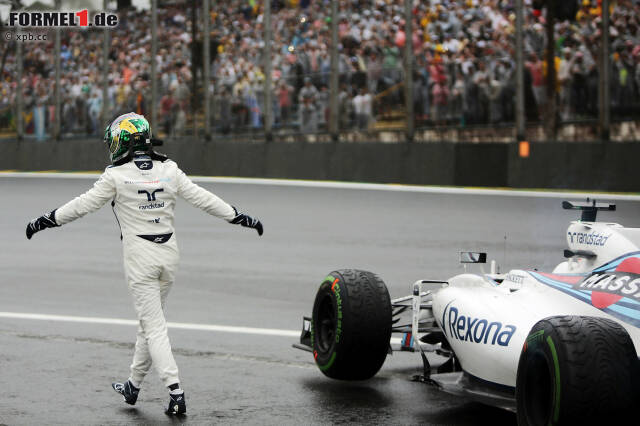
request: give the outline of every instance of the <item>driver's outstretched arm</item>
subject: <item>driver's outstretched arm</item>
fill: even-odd
[[[30,240],[33,234],[47,228],[59,226],[63,225],[97,210],[110,200],[114,198],[116,191],[112,176],[107,169],[94,184],[92,188],[83,194],[77,197],[55,210],[31,221],[27,226],[26,233],[27,238]]]
[[[178,194],[190,203],[195,206],[214,216],[219,217],[232,224],[238,224],[244,227],[256,229],[259,235],[263,235],[263,225],[259,220],[243,213],[238,212],[236,208],[230,205],[217,196],[194,183],[186,175],[182,170],[177,169]]]

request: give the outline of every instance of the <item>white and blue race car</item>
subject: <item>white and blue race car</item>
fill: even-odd
[[[595,221],[598,210],[615,210],[615,204],[563,202],[563,208],[581,210],[581,220],[571,222],[566,234],[565,260],[551,272],[517,269],[501,275],[492,261],[490,273],[457,275],[445,281],[421,280],[413,283],[413,295],[391,300],[384,281],[371,272],[349,269],[333,271],[322,282],[316,296],[312,316],[304,318],[300,343],[293,346],[312,352],[319,369],[330,378],[346,380],[366,380],[378,372],[390,352],[397,351],[419,352],[422,359],[424,373],[416,378],[451,393],[517,412],[518,423],[524,425],[626,423],[640,396],[640,328],[640,228],[626,228],[618,224]],[[462,263],[486,263],[486,254],[462,252]],[[425,353],[436,353],[442,361],[432,367]],[[391,338],[392,333],[399,333],[399,338]]]

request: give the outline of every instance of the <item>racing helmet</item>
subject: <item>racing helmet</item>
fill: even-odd
[[[151,150],[152,146],[151,140],[152,136],[149,123],[144,116],[132,112],[119,116],[106,127],[103,139],[109,150],[110,159],[113,164],[120,164],[129,160],[132,155],[137,151],[147,152]]]

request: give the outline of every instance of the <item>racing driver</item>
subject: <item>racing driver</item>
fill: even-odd
[[[179,259],[179,253],[173,224],[176,198],[180,196],[195,206],[230,223],[256,229],[260,236],[264,231],[260,221],[240,212],[213,194],[193,183],[173,161],[153,150],[150,125],[143,116],[133,113],[118,116],[105,130],[104,141],[109,149],[111,162],[91,189],[55,210],[31,221],[25,229],[28,240],[37,232],[47,228],[61,226],[97,210],[110,200],[121,230],[125,274],[139,322],[133,359],[128,380],[123,383],[112,383],[114,390],[122,395],[126,404],[135,404],[144,378],[153,364],[165,386],[169,388],[170,400],[166,413],[171,414],[184,414],[186,410],[184,391],[180,387],[178,369],[171,350],[163,308],[168,293],[173,283]]]

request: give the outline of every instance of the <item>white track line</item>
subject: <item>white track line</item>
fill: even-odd
[[[406,185],[394,184],[378,184],[325,181],[249,178],[219,177],[193,176],[192,180],[196,182],[209,183],[242,184],[276,186],[306,187],[340,189],[369,190],[458,195],[478,195],[541,198],[577,198],[582,199],[586,197],[605,199],[609,201],[619,200],[632,201],[640,201],[640,195],[601,192],[579,191],[558,191],[480,188],[458,187]],[[0,177],[17,178],[46,178],[69,179],[96,179],[100,173],[46,172],[0,172]]]
[[[278,329],[258,328],[230,326],[191,323],[167,322],[168,328],[192,330],[234,333],[287,337],[300,337],[300,331]],[[133,320],[111,318],[89,317],[27,313],[4,312],[0,312],[0,318],[35,320],[62,322],[70,322],[90,324],[101,324],[118,325],[137,326],[139,321]]]
[[[168,328],[201,331],[206,331],[273,336],[286,337],[300,337],[301,332],[292,330],[260,328],[229,326],[193,323],[167,322]],[[0,312],[0,318],[34,320],[60,322],[69,322],[91,324],[106,324],[113,325],[138,326],[138,321],[132,320],[112,318],[90,317],[58,315],[27,313],[5,312]],[[401,338],[392,338],[390,343],[401,344]]]

